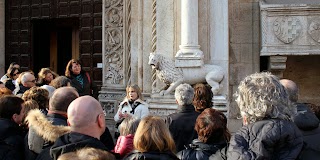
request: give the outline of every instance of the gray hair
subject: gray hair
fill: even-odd
[[[27,83],[30,79],[30,77],[35,76],[29,72],[26,72],[26,73],[22,75],[21,80],[21,84],[23,84]]]
[[[296,109],[293,105],[289,99],[289,96],[286,90],[283,86],[279,81],[278,77],[275,76],[268,72],[263,72],[261,73],[256,73],[246,77],[245,79],[241,81],[238,87],[239,93],[235,94],[237,103],[240,109],[241,115],[247,118],[247,123],[252,123],[261,120],[265,118],[274,118],[286,120],[291,120],[290,117],[296,113]]]
[[[182,84],[180,84],[177,88],[176,86],[175,93],[175,98],[177,101],[178,105],[183,105],[181,106],[192,104],[194,95],[194,90],[191,85],[190,85],[186,83]]]

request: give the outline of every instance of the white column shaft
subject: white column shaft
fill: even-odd
[[[187,45],[189,46],[198,45],[198,0],[181,0],[181,44],[182,46]]]

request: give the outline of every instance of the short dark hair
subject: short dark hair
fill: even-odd
[[[16,96],[11,95],[9,96],[4,96],[0,98],[0,117],[2,118],[9,119],[11,120],[13,115],[16,114],[20,114],[20,112],[22,108],[22,106],[21,106],[24,102],[21,98]]]
[[[200,114],[196,120],[195,129],[197,131],[199,140],[204,143],[212,143],[219,142],[222,140],[229,141],[230,139],[230,134],[227,128],[227,119],[225,115],[221,112],[211,108],[207,108]]]
[[[54,111],[60,111],[67,112],[68,107],[71,102],[77,98],[78,98],[78,94],[75,88],[71,87],[62,87],[56,90],[55,91],[49,101],[49,110]],[[64,92],[59,92],[59,90],[64,90]]]

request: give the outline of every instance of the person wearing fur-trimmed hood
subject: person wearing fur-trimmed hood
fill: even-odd
[[[124,100],[120,103],[119,108],[114,118],[115,122],[120,121],[124,118],[128,116],[132,116],[137,119],[140,119],[149,115],[148,105],[147,103],[143,101],[143,97],[142,96],[141,91],[138,85],[130,85],[132,86],[127,86],[126,90],[126,94],[127,94]]]

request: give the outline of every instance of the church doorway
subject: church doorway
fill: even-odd
[[[79,22],[78,18],[60,18],[58,19],[48,19],[36,20],[32,21],[33,28],[32,35],[32,39],[33,45],[32,49],[33,53],[33,70],[36,74],[42,69],[40,68],[48,67],[60,75],[64,75],[65,68],[69,60],[73,58],[78,59],[79,57],[79,32],[78,25],[79,27]]]

